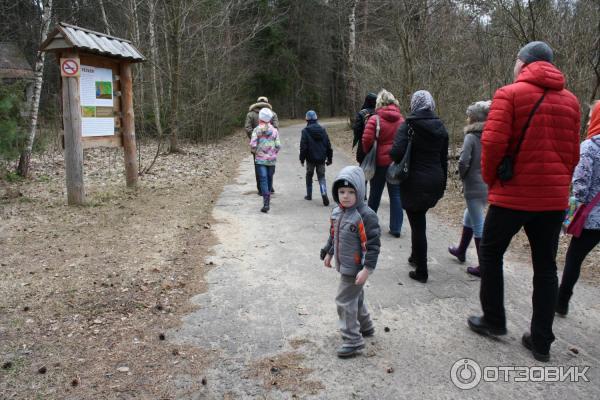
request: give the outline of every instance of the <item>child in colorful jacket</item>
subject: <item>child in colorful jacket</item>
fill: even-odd
[[[273,185],[273,177],[278,153],[281,147],[278,131],[270,122],[273,116],[273,112],[267,108],[262,108],[259,113],[259,124],[252,132],[250,143],[251,150],[255,155],[255,163],[259,178],[259,183],[263,200],[263,206],[260,211],[266,213],[270,210],[270,198]]]
[[[332,187],[332,197],[338,205],[332,212],[329,239],[320,253],[326,267],[330,268],[332,259],[335,258],[336,269],[340,274],[340,281],[336,298],[336,302],[343,343],[337,350],[337,355],[342,358],[353,356],[365,346],[364,337],[373,335],[375,330],[366,305],[363,287],[368,277],[375,270],[380,248],[380,228],[377,214],[364,203],[365,185],[365,178],[362,168],[355,166],[347,166],[340,171]]]

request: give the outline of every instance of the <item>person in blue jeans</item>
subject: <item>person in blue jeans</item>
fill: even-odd
[[[461,262],[465,262],[467,249],[473,236],[478,256],[479,256],[479,247],[483,232],[484,221],[487,204],[488,188],[481,175],[481,137],[486,119],[490,109],[491,101],[479,101],[470,105],[467,109],[467,125],[464,129],[465,136],[459,159],[459,172],[463,185],[463,191],[467,207],[464,212],[462,234],[459,246],[452,246],[448,248],[449,253],[456,257]],[[479,262],[477,266],[467,267],[467,273],[480,277]]]
[[[268,108],[262,108],[259,113],[259,125],[255,127],[251,135],[250,146],[252,152],[255,156],[256,171],[258,175],[260,191],[263,198],[263,206],[260,211],[264,213],[268,212],[270,208],[270,202],[273,185],[273,177],[278,153],[281,147],[278,131],[270,122],[273,116],[272,111]]]
[[[379,92],[377,97],[375,114],[368,119],[362,138],[363,149],[367,154],[377,140],[376,172],[370,182],[371,186],[367,205],[376,212],[379,207],[384,188],[386,184],[386,176],[387,170],[392,161],[389,152],[392,146],[396,132],[404,121],[398,102],[392,94],[384,89]],[[388,192],[390,200],[390,216],[389,233],[396,238],[400,237],[403,220],[403,212],[400,194],[400,185],[387,183]]]

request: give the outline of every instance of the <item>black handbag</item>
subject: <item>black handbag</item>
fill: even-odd
[[[408,142],[406,150],[402,160],[398,163],[393,162],[388,168],[386,175],[386,179],[388,183],[393,184],[399,184],[408,178],[410,171],[411,152],[413,139],[414,135],[414,130],[407,121],[408,131]]]
[[[522,132],[517,145],[513,154],[508,154],[503,157],[501,161],[496,170],[498,179],[502,182],[508,181],[512,179],[514,175],[514,164],[522,143],[524,139],[525,134],[535,113],[542,102],[547,92],[546,89],[541,97],[534,106],[529,115],[528,119],[526,123],[523,127]]]

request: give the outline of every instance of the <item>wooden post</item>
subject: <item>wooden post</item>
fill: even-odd
[[[126,182],[128,187],[135,187],[137,183],[138,173],[138,167],[136,157],[135,122],[134,117],[132,71],[131,63],[127,62],[120,62],[120,77],[122,97],[121,96],[122,118],[122,137],[124,149],[124,153],[126,176]]]
[[[85,197],[83,177],[83,154],[81,134],[81,115],[79,81],[79,77],[62,77],[63,124],[64,128],[66,180],[68,203],[70,205],[82,205],[85,201]],[[74,58],[78,58],[78,53],[68,53],[63,57]]]

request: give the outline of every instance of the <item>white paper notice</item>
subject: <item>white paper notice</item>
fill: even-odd
[[[90,66],[81,65],[80,80],[80,94],[82,125],[82,136],[113,136],[115,123],[113,108],[113,78],[111,69],[101,68]]]

